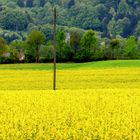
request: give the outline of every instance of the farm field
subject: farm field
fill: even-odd
[[[56,140],[60,139],[65,140],[86,140],[90,139],[101,140],[140,140],[140,65],[140,61],[134,60],[129,61],[125,60],[126,61],[111,61],[95,62],[79,64],[57,64],[57,91],[52,91],[52,79],[53,73],[52,68],[52,64],[34,64],[0,65],[0,140],[21,140],[25,139],[38,140],[42,139],[43,140]]]

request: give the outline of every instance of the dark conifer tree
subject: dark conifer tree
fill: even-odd
[[[75,6],[75,0],[70,0],[68,4],[68,8],[71,8],[74,4]]]
[[[24,0],[17,0],[17,5],[20,7],[24,7]]]
[[[44,7],[44,6],[46,2],[46,0],[40,0],[40,7]]]
[[[26,7],[33,7],[33,2],[35,1],[31,0],[27,0],[26,3]]]

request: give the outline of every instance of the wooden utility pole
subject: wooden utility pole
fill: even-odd
[[[53,85],[53,90],[56,90],[56,8],[54,8],[54,53],[53,51],[54,59],[54,72]]]

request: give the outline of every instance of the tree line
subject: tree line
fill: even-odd
[[[53,30],[52,26],[53,22],[53,14],[52,9],[54,5],[57,9],[57,16],[58,14],[57,23],[57,62],[65,62],[69,61],[80,62],[100,60],[121,59],[134,59],[139,58],[140,40],[139,38],[140,34],[140,0],[134,0],[136,1],[128,0],[83,0],[85,1],[77,0],[9,0],[0,0],[0,63],[34,62],[52,62],[53,56]]]
[[[76,30],[66,31],[62,29],[59,29],[56,36],[57,48],[56,54],[57,58],[57,62],[85,62],[102,60],[123,59],[139,59],[140,57],[140,39],[136,39],[135,35],[128,38],[123,38],[119,36],[113,39],[103,38],[102,39],[99,33],[92,30]],[[0,40],[0,63],[40,63],[53,62],[53,39],[47,40],[45,35],[42,31],[38,30],[31,30],[28,35],[26,39],[24,41],[20,40],[15,40],[9,43],[7,43],[5,39],[1,37]]]
[[[133,34],[137,39],[140,35],[140,0],[134,0],[136,1],[128,0],[83,0],[85,1],[79,0],[12,0],[14,1],[9,0],[5,1],[6,0],[0,0],[0,36],[2,36],[9,39],[9,41],[13,40],[16,38],[25,38],[28,32],[33,28],[46,28],[46,24],[52,24],[53,20],[52,19],[53,14],[52,13],[52,8],[53,6],[57,7],[58,15],[59,17],[57,21],[57,24],[62,26],[75,27],[87,30],[90,29],[100,32],[102,37],[114,38],[118,35],[125,38]],[[8,37],[3,35],[8,33]]]

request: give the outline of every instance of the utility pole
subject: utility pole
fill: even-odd
[[[53,51],[54,59],[54,71],[53,84],[53,90],[56,90],[56,8],[54,8],[54,53]]]

